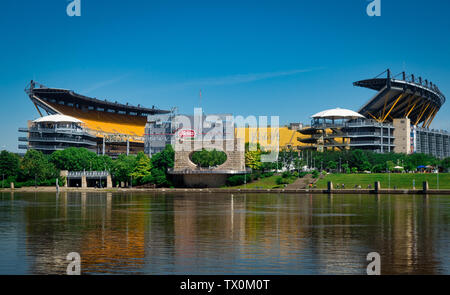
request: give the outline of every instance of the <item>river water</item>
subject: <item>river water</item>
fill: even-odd
[[[65,274],[68,264],[66,257],[69,252],[78,252],[81,257],[81,274],[365,274],[368,262],[365,258],[369,252],[378,252],[381,257],[381,274],[450,274],[450,196],[430,195],[330,195],[286,194],[211,194],[89,193],[2,193],[0,199],[0,274]]]

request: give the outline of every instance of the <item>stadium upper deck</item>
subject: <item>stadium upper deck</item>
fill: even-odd
[[[373,79],[359,81],[352,83],[356,86],[368,88],[379,91],[372,99],[359,109],[359,113],[369,118],[373,118],[379,122],[387,121],[392,122],[394,118],[410,118],[413,125],[417,125],[422,123],[422,127],[428,128],[439,110],[445,102],[445,97],[436,85],[419,77],[418,79],[413,75],[408,76],[403,72],[391,78],[391,72],[389,69]],[[387,73],[387,78],[379,78],[383,73]],[[401,79],[396,78],[401,75]]]
[[[80,120],[85,124],[87,128],[96,133],[97,137],[112,136],[124,136],[133,141],[143,142],[143,138],[145,131],[145,125],[147,121],[147,115],[170,113],[169,111],[153,108],[146,108],[139,105],[135,106],[87,97],[76,93],[70,90],[51,88],[46,87],[33,81],[32,80],[25,90],[41,116],[43,115],[40,109],[44,110],[48,114],[62,114],[74,117]]]

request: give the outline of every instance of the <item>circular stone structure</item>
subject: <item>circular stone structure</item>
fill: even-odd
[[[233,175],[250,173],[245,166],[245,156],[244,147],[240,145],[240,140],[235,139],[233,140],[226,140],[210,142],[205,141],[183,140],[177,140],[175,143],[175,160],[173,169],[169,169],[168,173],[174,175],[175,183],[180,186],[200,188],[205,188],[220,187],[225,185],[228,176]],[[199,166],[192,162],[190,157],[193,152],[204,150],[216,150],[225,152],[227,159],[223,164],[213,167],[204,168]]]

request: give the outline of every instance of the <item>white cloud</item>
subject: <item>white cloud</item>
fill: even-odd
[[[310,69],[299,69],[287,71],[270,72],[262,73],[239,74],[227,76],[220,77],[206,78],[198,79],[184,82],[177,85],[184,86],[191,86],[198,85],[202,86],[209,85],[226,85],[246,83],[267,79],[285,76],[289,76],[313,71],[322,69],[324,68],[314,68]]]
[[[94,84],[89,88],[83,91],[83,92],[81,93],[86,94],[93,91],[116,83],[129,76],[131,75],[129,74],[124,74],[124,75],[108,80],[99,82]]]

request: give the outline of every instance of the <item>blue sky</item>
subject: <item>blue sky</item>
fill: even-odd
[[[395,74],[404,70],[429,79],[438,85],[444,94],[450,96],[450,2],[437,0],[382,0],[382,16],[370,18],[366,13],[367,0],[275,1],[172,1],[132,0],[128,1],[82,0],[82,17],[70,17],[65,13],[69,0],[24,1],[5,0],[0,7],[0,75],[1,123],[0,149],[17,150],[18,127],[25,126],[27,121],[39,116],[23,90],[31,78],[50,87],[67,88],[88,96],[168,109],[176,105],[181,113],[191,113],[199,103],[198,92],[202,89],[202,106],[206,113],[232,113],[236,115],[279,115],[281,123],[310,121],[309,115],[324,109],[336,107],[356,109],[374,95],[374,91],[353,87],[352,81],[373,77],[390,67]],[[450,108],[447,102],[436,117],[431,127],[450,129]]]

